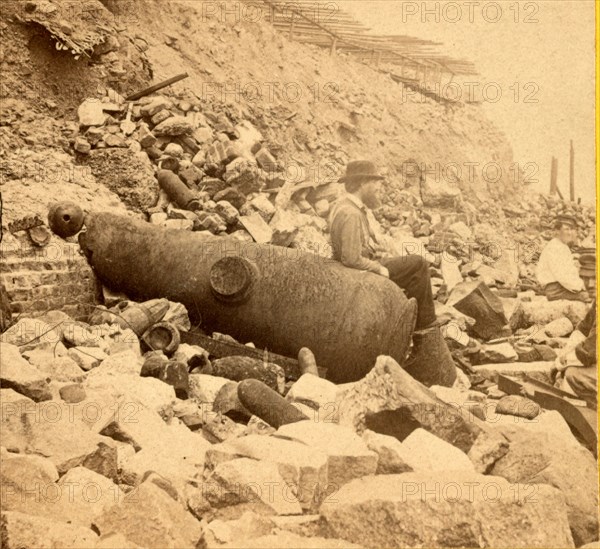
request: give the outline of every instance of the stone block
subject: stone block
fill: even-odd
[[[21,356],[17,346],[7,343],[2,343],[2,365],[0,369],[0,382],[3,388],[12,389],[37,402],[49,400],[53,397],[49,387],[46,376],[41,373]]]
[[[257,151],[255,155],[258,165],[264,170],[268,172],[277,170],[277,162],[269,150],[264,147]]]
[[[85,390],[81,384],[69,384],[60,388],[59,393],[62,400],[70,404],[76,404],[86,399],[87,395],[86,396]]]
[[[512,424],[500,424],[497,428],[510,442],[509,452],[496,462],[491,472],[495,476],[502,477],[513,483],[539,485],[540,490],[545,484],[551,486],[562,492],[566,500],[568,519],[575,544],[579,546],[598,539],[598,472],[596,460],[590,452],[578,444],[565,442],[564,435],[557,439],[554,432],[542,431],[539,426],[533,429],[513,422]],[[543,523],[548,528],[554,526],[551,518],[547,515]],[[542,499],[542,492],[536,492],[536,501]]]
[[[225,222],[230,226],[235,224],[238,220],[239,216],[238,210],[230,203],[224,200],[216,202],[215,212],[222,217]]]
[[[154,444],[124,458],[120,464],[120,481],[131,486],[136,486],[142,481],[148,472],[153,471],[171,483],[180,494],[184,493],[186,484],[190,482],[198,483],[202,482],[202,473],[204,468],[206,452],[211,448],[211,444],[200,434],[192,432],[183,424],[173,422],[163,434],[162,438],[156,438]]]
[[[532,419],[538,416],[541,411],[541,406],[532,400],[520,395],[508,395],[501,398],[496,404],[495,413],[498,414],[510,415],[518,417],[523,417],[527,419]]]
[[[171,405],[175,398],[175,393],[173,387],[157,379],[149,377],[144,378],[126,374],[119,374],[107,372],[94,375],[88,375],[84,383],[84,387],[87,393],[91,395],[91,399],[100,399],[99,394],[111,401],[112,398],[113,412],[116,408],[115,398],[125,397],[131,401],[139,402],[144,406],[161,414],[170,409]],[[108,410],[108,405],[104,406]]]
[[[152,101],[141,107],[140,111],[141,115],[147,117],[151,117],[160,111],[164,109],[170,109],[173,105],[170,99],[162,96],[158,96],[152,99]]]
[[[566,316],[571,322],[575,326],[583,320],[590,306],[581,302],[565,300],[548,301],[545,296],[533,296],[530,301],[525,301],[521,300],[511,316],[510,323],[511,327],[514,331],[519,328],[527,328],[534,325],[544,326],[555,320]]]
[[[550,322],[543,327],[544,331],[547,336],[552,337],[567,337],[573,332],[574,328],[573,323],[566,317],[560,317]]]
[[[484,545],[490,547],[574,547],[568,524],[564,497],[557,489],[543,484],[531,486],[513,485],[498,476],[487,476],[465,471],[447,473],[405,473],[397,475],[378,475],[355,480],[343,487],[321,506],[321,511],[333,535],[368,548],[394,547],[476,547]]]
[[[509,342],[482,346],[478,357],[480,362],[485,363],[504,363],[518,361],[518,354]]]
[[[208,469],[212,470],[220,463],[234,459],[244,457],[260,460],[277,464],[280,473],[286,483],[298,499],[303,510],[317,510],[328,487],[327,472],[328,456],[323,452],[296,441],[288,440],[273,436],[249,435],[234,440],[215,445],[206,452],[206,464]]]
[[[24,454],[38,454],[46,457],[52,461],[61,474],[73,467],[80,465],[88,458],[97,452],[102,441],[102,437],[91,431],[83,421],[66,404],[55,401],[47,401],[28,406],[16,406],[10,409],[3,409],[2,443],[7,449]]]
[[[80,347],[73,347],[68,350],[68,355],[83,371],[88,371],[100,365],[108,356],[103,350],[98,347],[88,347],[82,346]]]
[[[178,116],[171,116],[154,127],[153,133],[157,136],[172,136],[191,135],[194,129],[189,120],[184,117]]]
[[[52,346],[62,341],[62,334],[60,330],[41,320],[30,318],[23,318],[3,333],[0,337],[0,342],[14,345],[18,347],[21,352],[35,348],[44,345]]]
[[[515,377],[522,377],[524,373],[547,383],[551,383],[551,372],[555,362],[547,361],[536,361],[534,362],[518,362],[487,364],[473,366],[474,371],[488,379],[497,382],[499,374]]]
[[[423,429],[415,429],[402,443],[403,451],[410,456],[410,461],[413,465],[414,471],[439,471],[462,470],[475,472],[473,464],[467,455],[456,447],[429,433]]]
[[[2,511],[0,521],[0,538],[5,549],[20,549],[25,548],[48,549],[80,549],[84,547],[94,547],[98,538],[97,534],[91,529],[66,523],[42,517],[38,517],[15,511]]]
[[[261,503],[265,514],[286,515],[302,515],[302,509],[298,501],[280,474],[278,466],[271,462],[264,462],[246,458],[241,458],[221,463],[215,469],[204,486],[206,488],[205,497],[214,507],[220,507],[234,505],[241,503]]]
[[[304,374],[294,383],[286,395],[286,399],[291,402],[297,402],[306,404],[315,410],[318,410],[326,406],[335,407],[336,396],[337,392],[337,386],[328,380],[317,377],[312,374]]]
[[[103,110],[101,102],[96,99],[86,99],[83,103],[79,105],[77,113],[80,126],[102,126],[106,119],[106,115]]]
[[[236,546],[240,546],[255,538],[268,534],[274,529],[274,524],[270,518],[259,512],[251,511],[245,511],[239,518],[232,520],[225,520],[219,519],[213,520],[205,527],[205,541],[208,547],[222,547],[223,543]]]
[[[89,373],[87,378],[106,374],[113,375],[124,375],[139,376],[140,374],[143,362],[140,356],[130,349],[127,349],[108,356],[95,368]]]
[[[480,472],[486,472],[496,460],[507,452],[507,442],[483,422],[465,410],[452,407],[436,397],[434,393],[415,380],[390,357],[380,356],[372,370],[361,380],[351,385],[339,393],[337,398],[340,424],[351,426],[360,433],[366,429],[396,437],[402,442],[416,428],[421,427],[466,453]]]
[[[376,433],[367,429],[363,433],[362,437],[369,449],[378,455],[378,462],[376,474],[395,474],[413,471],[415,466],[411,456],[402,445],[399,440],[393,437]]]
[[[158,441],[165,438],[168,432],[168,427],[160,415],[144,406],[141,402],[128,399],[124,399],[116,403],[115,410],[112,416],[99,433],[119,441],[131,444],[137,452],[145,448],[150,448],[156,445]]]
[[[212,405],[215,401],[217,395],[224,385],[231,382],[230,380],[222,377],[202,374],[189,374],[189,384],[190,390],[189,397],[200,403],[206,403]]]
[[[273,235],[273,231],[260,215],[259,213],[254,213],[250,215],[239,216],[239,221],[244,228],[248,231],[254,241],[260,244],[265,244],[271,242]]]
[[[177,502],[170,497],[166,492],[151,482],[144,482],[126,496],[123,500],[106,511],[96,519],[95,523],[101,534],[107,534],[111,532],[120,532],[130,541],[148,549],[164,549],[195,548],[202,535],[202,528],[199,522]]]
[[[482,282],[477,281],[473,282],[464,282],[457,285],[452,292],[448,300],[447,305],[452,306],[459,311],[475,320],[475,324],[472,329],[476,335],[486,340],[490,339],[497,335],[508,322],[505,316],[502,303],[498,297]]]
[[[366,444],[351,428],[340,426],[334,423],[316,422],[308,420],[282,425],[275,434],[297,440],[312,448],[318,449],[328,456],[328,486],[334,490],[353,479],[374,474],[377,468],[378,457],[376,453],[369,450]]]

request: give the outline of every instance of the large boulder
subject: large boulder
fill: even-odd
[[[449,208],[456,207],[461,199],[461,191],[458,187],[448,184],[448,182],[437,178],[430,178],[424,177],[420,186],[420,193],[424,206],[429,207],[436,207]]]
[[[41,373],[21,356],[17,346],[7,343],[3,343],[2,348],[2,366],[0,369],[0,383],[2,387],[12,389],[24,395],[37,402],[52,399],[52,394],[46,376]]]
[[[73,411],[73,407],[64,403],[55,401],[47,401],[28,406],[20,406],[3,415],[1,435],[3,446],[12,451],[27,454],[37,454],[49,458],[54,464],[60,473],[64,473],[73,467],[80,465],[100,451],[103,438],[90,430],[88,426]]]
[[[119,476],[122,483],[133,486],[139,483],[149,471],[155,471],[171,482],[179,490],[183,490],[186,482],[199,476],[203,470],[205,453],[212,445],[200,435],[192,432],[185,426],[175,421],[169,425],[155,411],[132,399],[123,399],[116,408],[113,415],[100,432],[104,435],[131,445],[136,451],[125,456],[119,464]]]
[[[474,465],[466,454],[457,448],[428,432],[423,429],[416,429],[401,443],[404,451],[410,456],[411,463],[414,463],[413,469],[416,471],[439,471],[462,470],[470,471],[474,472]]]
[[[302,442],[310,447],[324,452],[328,458],[328,485],[337,488],[353,479],[376,473],[378,458],[377,454],[369,450],[366,443],[350,428],[331,423],[306,420],[281,426],[277,431],[278,435]]]
[[[124,495],[120,488],[109,479],[85,467],[76,467],[71,469],[56,483],[48,474],[51,462],[43,460],[48,463],[34,463],[33,458],[44,460],[38,456],[10,457],[3,462],[2,487],[2,505],[4,510],[17,511],[90,528],[95,518],[101,514],[104,510],[118,502]],[[35,465],[38,465],[37,475],[33,476]],[[18,473],[24,473],[24,477],[18,478]]]
[[[85,547],[94,547],[99,536],[91,529],[43,517],[39,517],[15,511],[2,511],[0,518],[0,537],[3,549],[23,549],[27,548],[44,549],[81,549]]]
[[[277,464],[279,472],[286,483],[289,493],[297,497],[303,509],[315,511],[319,506],[328,486],[327,468],[328,462],[328,457],[323,451],[312,448],[300,442],[277,437],[253,434],[222,443],[213,445],[206,453],[206,466],[209,471],[214,469],[220,463],[243,457],[266,461]]]
[[[510,325],[514,332],[517,328],[527,328],[534,325],[544,326],[560,318],[565,317],[569,319],[574,327],[583,320],[590,306],[581,302],[565,300],[548,301],[545,296],[534,296],[528,301],[521,300],[515,308],[510,319]]]
[[[241,458],[220,463],[206,482],[203,487],[205,498],[214,507],[221,507],[239,504],[256,502],[260,504],[262,514],[289,515],[302,515],[302,509],[296,497],[287,490],[287,486],[279,471],[278,466],[274,463],[245,458]]]
[[[367,548],[398,547],[574,547],[567,519],[567,510],[563,494],[554,488],[546,485],[527,486],[511,484],[505,479],[463,471],[454,471],[450,473],[405,473],[397,475],[378,475],[355,480],[341,488],[331,500],[324,503],[320,510],[334,535]]]
[[[104,149],[96,149],[86,156],[86,161],[98,183],[102,184],[109,189],[117,194],[126,205],[138,212],[144,212],[156,204],[158,193],[158,184],[154,174],[153,166],[145,153],[136,153],[128,149],[118,148],[108,148]]]
[[[498,297],[487,287],[485,283],[478,281],[464,282],[456,285],[449,297],[447,305],[452,306],[465,315],[474,319],[475,323],[472,329],[476,335],[486,340],[493,338],[499,334],[507,323],[507,321],[502,303]]]
[[[360,433],[367,429],[395,437],[402,441],[413,431],[420,427],[465,452],[470,458],[479,472],[486,472],[496,459],[505,453],[507,449],[506,439],[491,429],[483,422],[463,408],[455,408],[442,401],[431,391],[413,378],[390,357],[379,356],[372,370],[361,380],[352,384],[338,395],[337,400],[340,424],[351,426]]]
[[[175,392],[173,387],[153,377],[141,377],[128,374],[116,373],[105,370],[93,375],[89,374],[83,384],[87,394],[92,395],[92,400],[95,394],[109,395],[114,401],[125,396],[131,399],[130,411],[134,409],[134,401],[139,403],[148,408],[165,415],[175,399]],[[103,408],[102,413],[108,412],[107,408]]]
[[[376,474],[394,474],[408,472],[412,471],[418,467],[416,460],[412,460],[412,456],[399,440],[393,437],[373,432],[367,429],[363,432],[362,437],[369,449],[378,455],[378,462]]]
[[[335,403],[338,386],[327,380],[308,373],[301,376],[292,386],[286,395],[286,399],[293,403],[300,403],[305,404],[315,410],[323,409],[324,413],[327,410],[335,407]]]
[[[491,474],[506,478],[509,482],[536,485],[550,485],[561,491],[566,501],[569,522],[575,543],[581,545],[598,539],[598,473],[597,464],[592,454],[578,443],[574,437],[568,437],[564,431],[558,437],[555,433],[536,429],[526,428],[513,422],[498,425],[498,429],[510,442],[509,452],[494,464]]]
[[[122,533],[130,541],[148,549],[194,549],[202,536],[202,529],[199,522],[165,491],[149,481],[145,481],[124,497],[121,501],[107,510],[95,520],[95,524],[100,534],[107,534],[114,531]]]
[[[11,344],[19,347],[19,351],[23,351],[45,345],[54,346],[62,341],[62,335],[59,328],[40,319],[23,318],[13,325],[0,336],[0,341],[4,344]]]

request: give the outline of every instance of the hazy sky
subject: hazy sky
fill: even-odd
[[[487,86],[487,99],[484,103],[489,116],[506,134],[513,148],[515,161],[523,165],[531,161],[539,167],[538,188],[548,192],[551,156],[559,158],[558,185],[567,199],[569,190],[569,140],[573,139],[576,153],[575,172],[576,194],[586,202],[595,201],[594,110],[594,0],[503,0],[498,2],[476,1],[335,0],[335,4],[350,12],[379,34],[405,34],[445,43],[442,52],[451,56],[469,59],[476,64],[481,76],[467,78]],[[501,94],[494,103],[498,90]]]

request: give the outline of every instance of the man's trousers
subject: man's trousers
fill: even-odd
[[[436,319],[435,308],[433,300],[429,269],[429,263],[421,257],[416,255],[410,255],[408,256],[391,258],[379,260],[382,265],[388,269],[391,280],[404,290],[408,298],[415,298],[418,305],[417,318],[415,330],[423,329],[433,323]]]

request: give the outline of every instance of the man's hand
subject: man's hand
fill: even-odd
[[[558,373],[559,372],[563,372],[567,367],[567,357],[568,356],[564,355],[556,358],[553,365],[553,370],[556,369]]]
[[[378,274],[387,278],[389,278],[389,273],[388,269],[383,266],[381,266],[377,273]]]
[[[555,360],[550,372],[550,376],[551,382],[554,386],[563,376],[565,368],[566,369],[561,359],[561,357],[557,357]]]

